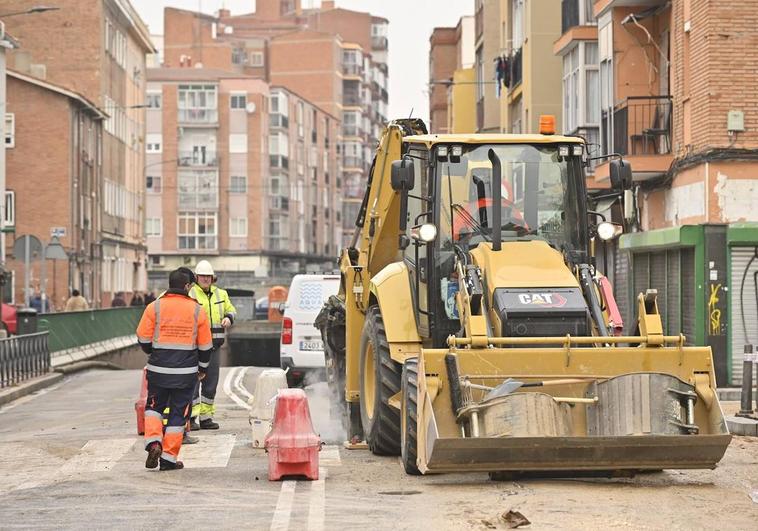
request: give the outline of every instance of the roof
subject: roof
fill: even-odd
[[[98,119],[106,119],[110,116],[104,111],[99,108],[92,102],[82,95],[76,92],[40,79],[20,73],[11,69],[7,69],[7,75],[11,77],[37,86],[46,89],[77,101],[92,112]]]
[[[179,67],[169,68],[161,67],[163,68],[147,68],[147,81],[217,81],[221,79],[259,79],[248,75],[229,72],[224,70],[211,68]]]
[[[423,143],[429,146],[442,143],[483,144],[539,144],[562,143],[584,143],[583,139],[579,137],[571,137],[560,135],[520,134],[440,134],[436,135],[417,135],[407,136],[403,138],[403,142],[416,143]]]
[[[113,0],[113,2],[120,11],[123,16],[127,19],[137,39],[148,53],[156,53],[157,51],[150,38],[148,29],[144,22],[128,0]]]

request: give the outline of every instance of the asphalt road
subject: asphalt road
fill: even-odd
[[[133,404],[139,390],[140,371],[92,371],[69,376],[59,384],[0,408],[0,528],[153,529],[157,528],[274,529],[506,529],[499,515],[516,509],[532,522],[528,529],[755,529],[758,521],[758,440],[736,437],[719,467],[713,471],[670,471],[627,479],[527,480],[492,483],[483,473],[406,477],[397,458],[379,458],[365,451],[348,451],[337,444],[342,436],[337,424],[330,421],[323,383],[307,389],[315,427],[328,443],[321,455],[319,481],[267,482],[267,456],[260,450],[252,448],[246,403],[259,370],[254,368],[223,368],[217,399],[220,431],[199,433],[201,443],[183,448],[181,457],[187,466],[183,471],[161,472],[145,469],[141,438],[136,435]]]

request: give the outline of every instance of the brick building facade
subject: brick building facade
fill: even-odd
[[[127,0],[62,0],[55,5],[61,8],[53,13],[32,17],[11,17],[5,25],[18,39],[21,46],[10,54],[10,65],[18,71],[42,78],[80,94],[108,114],[98,162],[102,170],[100,197],[82,197],[76,211],[82,219],[97,220],[97,233],[84,249],[64,241],[64,246],[76,263],[90,261],[101,263],[100,270],[92,277],[73,277],[71,288],[77,288],[88,294],[94,306],[109,306],[114,293],[122,291],[128,294],[146,287],[146,249],[144,233],[144,135],[145,55],[155,51],[144,24]],[[37,5],[30,0],[6,0],[2,6],[12,11],[21,11]]]

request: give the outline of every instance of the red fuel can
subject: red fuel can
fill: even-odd
[[[270,481],[277,481],[286,476],[303,476],[311,480],[318,480],[319,465],[320,437],[314,432],[309,410],[307,397],[303,389],[281,389],[278,393],[275,408],[272,429],[265,438],[265,446],[269,459],[268,477]]]
[[[144,422],[147,393],[147,389],[146,368],[143,368],[140,395],[134,406],[137,420],[137,435],[144,435],[145,428],[144,427]]]

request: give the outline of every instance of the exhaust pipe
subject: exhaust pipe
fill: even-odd
[[[492,247],[493,251],[500,251],[501,247],[502,235],[501,236],[502,226],[501,212],[502,206],[502,193],[501,186],[502,176],[501,163],[499,158],[493,149],[489,149],[488,153],[488,157],[492,165],[492,185],[493,205],[492,210],[493,214],[492,229]]]

